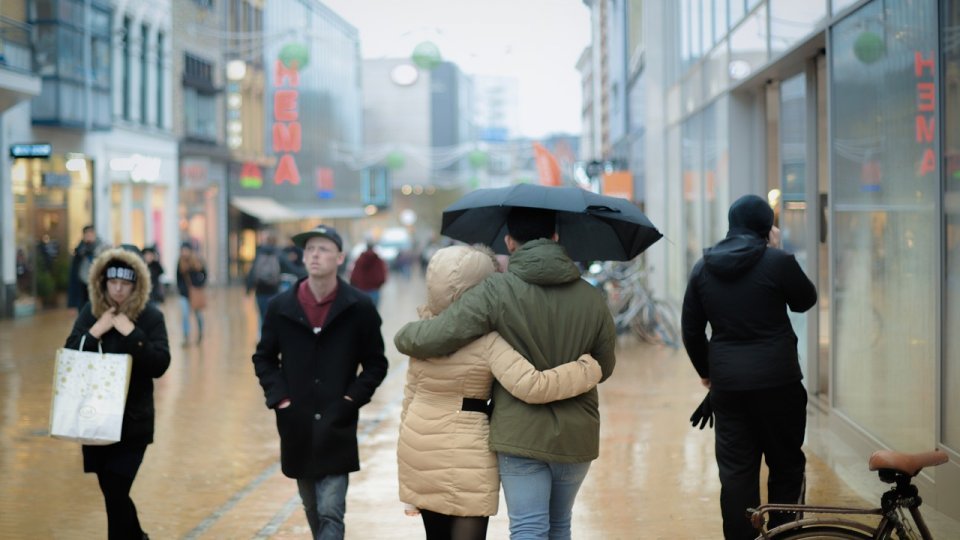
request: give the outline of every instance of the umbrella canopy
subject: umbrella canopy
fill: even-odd
[[[442,219],[441,233],[451,238],[469,243],[481,243],[489,246],[498,253],[507,253],[505,242],[507,216],[512,206],[556,210],[558,217],[557,230],[560,244],[564,246],[572,259],[580,261],[597,260],[630,260],[661,238],[662,234],[636,206],[624,199],[601,195],[575,187],[553,187],[530,184],[521,184],[502,188],[481,189],[470,192],[445,210]]]

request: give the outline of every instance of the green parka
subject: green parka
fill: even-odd
[[[511,256],[507,273],[493,275],[471,289],[434,319],[408,323],[395,335],[395,344],[401,353],[420,358],[430,358],[450,354],[483,335],[495,330],[539,370],[550,369],[562,363],[576,361],[581,354],[590,353],[600,363],[604,381],[615,368],[615,330],[611,315],[599,291],[581,279],[579,271],[560,245],[550,240],[534,240],[524,244]],[[599,402],[596,388],[571,399],[542,404],[527,404],[510,395],[499,383],[494,383],[493,396],[494,408],[491,420],[490,447],[494,451],[546,461],[572,463],[591,461],[599,456]]]

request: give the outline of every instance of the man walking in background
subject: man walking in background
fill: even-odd
[[[368,294],[371,298],[375,306],[379,306],[380,289],[386,281],[387,275],[387,265],[379,256],[375,251],[373,241],[368,241],[366,250],[360,254],[354,264],[350,277],[350,283],[358,289]]]
[[[246,279],[246,286],[247,294],[254,293],[260,319],[260,325],[262,326],[267,305],[270,299],[280,291],[281,281],[281,274],[296,272],[289,263],[286,257],[277,246],[276,234],[272,231],[265,231],[263,238],[263,244],[257,247],[255,257]]]
[[[541,371],[576,359],[582,354],[591,353],[601,366],[604,380],[611,375],[615,365],[615,331],[612,317],[599,291],[580,279],[580,272],[557,241],[554,211],[514,207],[509,214],[505,242],[511,254],[507,273],[493,275],[471,289],[436,318],[406,324],[394,338],[399,352],[422,359],[447,355],[490,331],[498,331],[511,345]],[[597,389],[567,400],[538,405],[527,404],[510,395],[500,384],[494,383],[490,439],[490,448],[498,453],[499,470],[510,521],[511,539],[569,539],[573,503],[592,461],[599,456],[599,406]]]
[[[774,225],[774,213],[766,201],[757,195],[745,195],[733,203],[728,212],[729,231],[725,238],[705,251],[692,270],[684,297],[682,313],[682,338],[688,354],[705,387],[710,390],[708,399],[716,418],[715,451],[721,485],[720,502],[725,540],[750,540],[758,535],[745,514],[747,508],[760,506],[760,461],[765,458],[769,468],[768,497],[770,504],[802,502],[805,464],[802,448],[805,433],[807,393],[803,385],[795,334],[786,310],[799,313],[809,310],[817,302],[817,291],[792,254],[781,250],[779,230]],[[793,514],[773,512],[770,519],[769,529],[794,519]],[[712,331],[708,340],[706,330],[708,322]]]
[[[68,283],[68,307],[76,308],[79,312],[89,300],[88,287],[89,272],[92,262],[106,247],[97,235],[93,225],[83,226],[81,240],[75,248],[71,265]]]
[[[341,236],[333,228],[322,225],[293,237],[294,244],[303,249],[308,276],[267,303],[260,339],[253,357],[255,372],[264,391],[267,407],[274,410],[281,443],[281,467],[285,475],[296,480],[308,522],[315,539],[343,539],[348,473],[359,470],[357,428],[359,408],[367,403],[384,378],[388,368],[381,331],[381,320],[369,297],[338,278],[337,269],[344,259]]]

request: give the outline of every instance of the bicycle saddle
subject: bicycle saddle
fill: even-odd
[[[885,469],[892,470],[906,474],[912,477],[919,473],[925,467],[939,465],[947,462],[949,458],[945,452],[938,450],[913,454],[897,452],[890,450],[881,450],[873,453],[868,460],[869,470],[874,471]]]

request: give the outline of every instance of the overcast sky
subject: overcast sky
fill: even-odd
[[[367,58],[408,57],[416,45],[423,41],[431,41],[437,44],[444,59],[454,62],[469,74],[513,76],[519,80],[520,122],[521,136],[540,137],[555,132],[580,133],[580,78],[575,66],[580,54],[590,41],[589,11],[581,0],[320,0],[359,30],[363,57]]]

